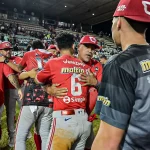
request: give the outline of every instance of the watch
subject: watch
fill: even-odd
[[[5,64],[9,63],[9,59],[7,57],[4,61]]]

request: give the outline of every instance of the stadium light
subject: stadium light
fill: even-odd
[[[67,7],[66,4],[65,7]]]
[[[96,14],[93,13],[92,15],[94,16]]]

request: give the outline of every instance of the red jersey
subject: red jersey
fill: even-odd
[[[51,58],[52,54],[45,50],[41,50],[35,49],[37,50],[33,50],[25,53],[22,60],[19,64],[20,65],[24,68],[27,68],[24,70],[28,71],[32,70],[34,68],[39,68],[39,70],[41,70],[47,61]]]
[[[19,64],[21,62],[22,58],[17,56],[12,56],[9,60],[15,64]],[[7,78],[5,78],[5,89],[15,89],[15,87],[11,84]],[[20,85],[24,82],[22,80],[18,80],[20,84]],[[18,73],[14,71],[15,74],[19,74]]]
[[[25,87],[23,103],[23,105],[33,105],[44,106],[48,107],[50,104],[49,100],[48,99],[48,95],[47,93],[43,91],[42,87],[40,85],[36,85],[34,81],[34,80],[29,78]],[[36,49],[25,53],[22,59],[22,60],[19,65],[21,65],[24,69],[25,67],[25,71],[29,71],[33,69],[34,68],[39,68],[37,69],[42,70],[45,64],[50,58],[53,55],[45,50],[41,50]]]
[[[39,72],[36,77],[39,82],[39,83],[44,84],[52,80],[52,83],[55,84],[57,83],[60,84],[60,87],[66,87],[68,90],[67,96],[61,99],[53,97],[54,105],[53,109],[56,110],[74,109],[78,109],[80,108],[85,109],[86,107],[87,98],[88,94],[88,86],[82,86],[83,82],[80,81],[80,73],[84,73],[86,74],[90,68],[89,66],[83,63],[78,59],[68,55],[63,55],[63,56],[49,60],[42,71]]]
[[[12,74],[14,74],[14,72],[10,67],[3,63],[0,63],[0,107],[4,102],[4,76],[7,77]]]
[[[91,68],[92,73],[93,72],[96,77],[99,83],[100,81],[101,83],[102,75],[103,68],[101,64],[101,63],[96,60],[92,59],[91,59],[89,63],[86,65],[89,65]]]
[[[101,63],[93,59],[92,58],[88,64],[91,68],[92,73],[93,72],[97,79],[98,83],[100,83],[102,78],[102,73],[103,69],[101,64],[99,64]],[[94,108],[95,106],[98,94],[98,90],[97,92],[96,88],[92,87],[90,87],[89,92],[89,96],[87,104],[87,113],[90,114]]]

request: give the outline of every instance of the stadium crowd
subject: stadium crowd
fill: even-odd
[[[150,128],[149,123],[150,95],[150,47],[145,38],[146,31],[150,24],[150,14],[147,8],[150,4],[150,0],[139,2],[132,0],[121,0],[118,5],[113,17],[112,28],[112,37],[116,45],[121,46],[122,51],[115,49],[109,52],[111,56],[109,59],[105,54],[109,48],[105,46],[105,40],[98,41],[94,35],[88,35],[74,34],[63,31],[58,32],[53,28],[46,32],[30,31],[16,23],[7,23],[1,22],[0,27],[1,36],[0,47],[0,118],[5,107],[6,109],[8,134],[9,138],[8,145],[16,150],[26,150],[26,140],[32,136],[30,132],[31,128],[34,127],[34,139],[37,150],[116,150],[120,149],[125,150],[150,150],[149,134]],[[94,135],[92,123],[96,117],[96,114],[100,116],[101,123],[96,138]],[[21,57],[12,55],[12,51],[20,51],[19,44],[27,48]],[[16,101],[19,103],[20,112],[16,126],[15,119]],[[99,38],[104,37],[104,33],[100,31]],[[0,125],[0,139],[3,130]]]

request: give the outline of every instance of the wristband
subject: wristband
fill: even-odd
[[[7,57],[4,61],[5,64],[9,63],[9,59]]]

